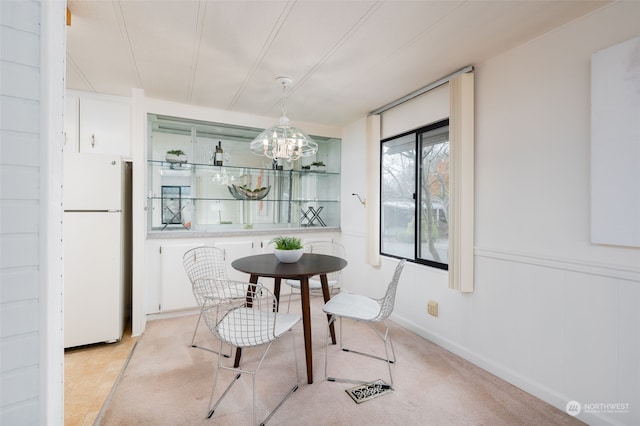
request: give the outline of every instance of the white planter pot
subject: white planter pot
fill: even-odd
[[[166,153],[166,157],[165,160],[170,163],[185,163],[187,162],[187,158],[186,154],[179,155]]]
[[[282,250],[274,249],[274,253],[279,262],[284,263],[294,263],[298,261],[302,256],[304,252],[304,249],[290,250]]]

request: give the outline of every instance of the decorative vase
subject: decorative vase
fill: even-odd
[[[294,263],[298,261],[302,256],[304,252],[304,249],[284,250],[274,249],[274,253],[279,262],[284,263]]]

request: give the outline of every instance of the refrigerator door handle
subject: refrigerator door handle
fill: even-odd
[[[71,209],[69,210],[64,210],[64,212],[77,213],[120,213],[123,211],[121,210],[114,209],[104,210],[91,210],[75,209]]]

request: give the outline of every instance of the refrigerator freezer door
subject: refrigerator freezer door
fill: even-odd
[[[63,234],[64,242],[64,348],[100,342],[114,341],[121,339],[124,325],[124,316],[121,259],[121,213],[91,213],[65,212]]]
[[[64,155],[63,206],[64,210],[122,210],[122,160],[116,156],[70,153]]]

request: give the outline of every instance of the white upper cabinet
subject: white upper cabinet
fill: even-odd
[[[112,154],[130,157],[131,149],[131,107],[129,99],[81,97],[79,104],[79,115],[80,153]]]
[[[68,153],[99,154],[116,155],[127,158],[131,157],[131,103],[129,98],[101,95],[85,94],[81,92],[67,91],[65,101],[65,149]]]
[[[64,147],[65,153],[78,152],[79,150],[78,138],[79,126],[79,98],[78,96],[67,93],[65,97],[65,113],[64,120],[65,142]]]

